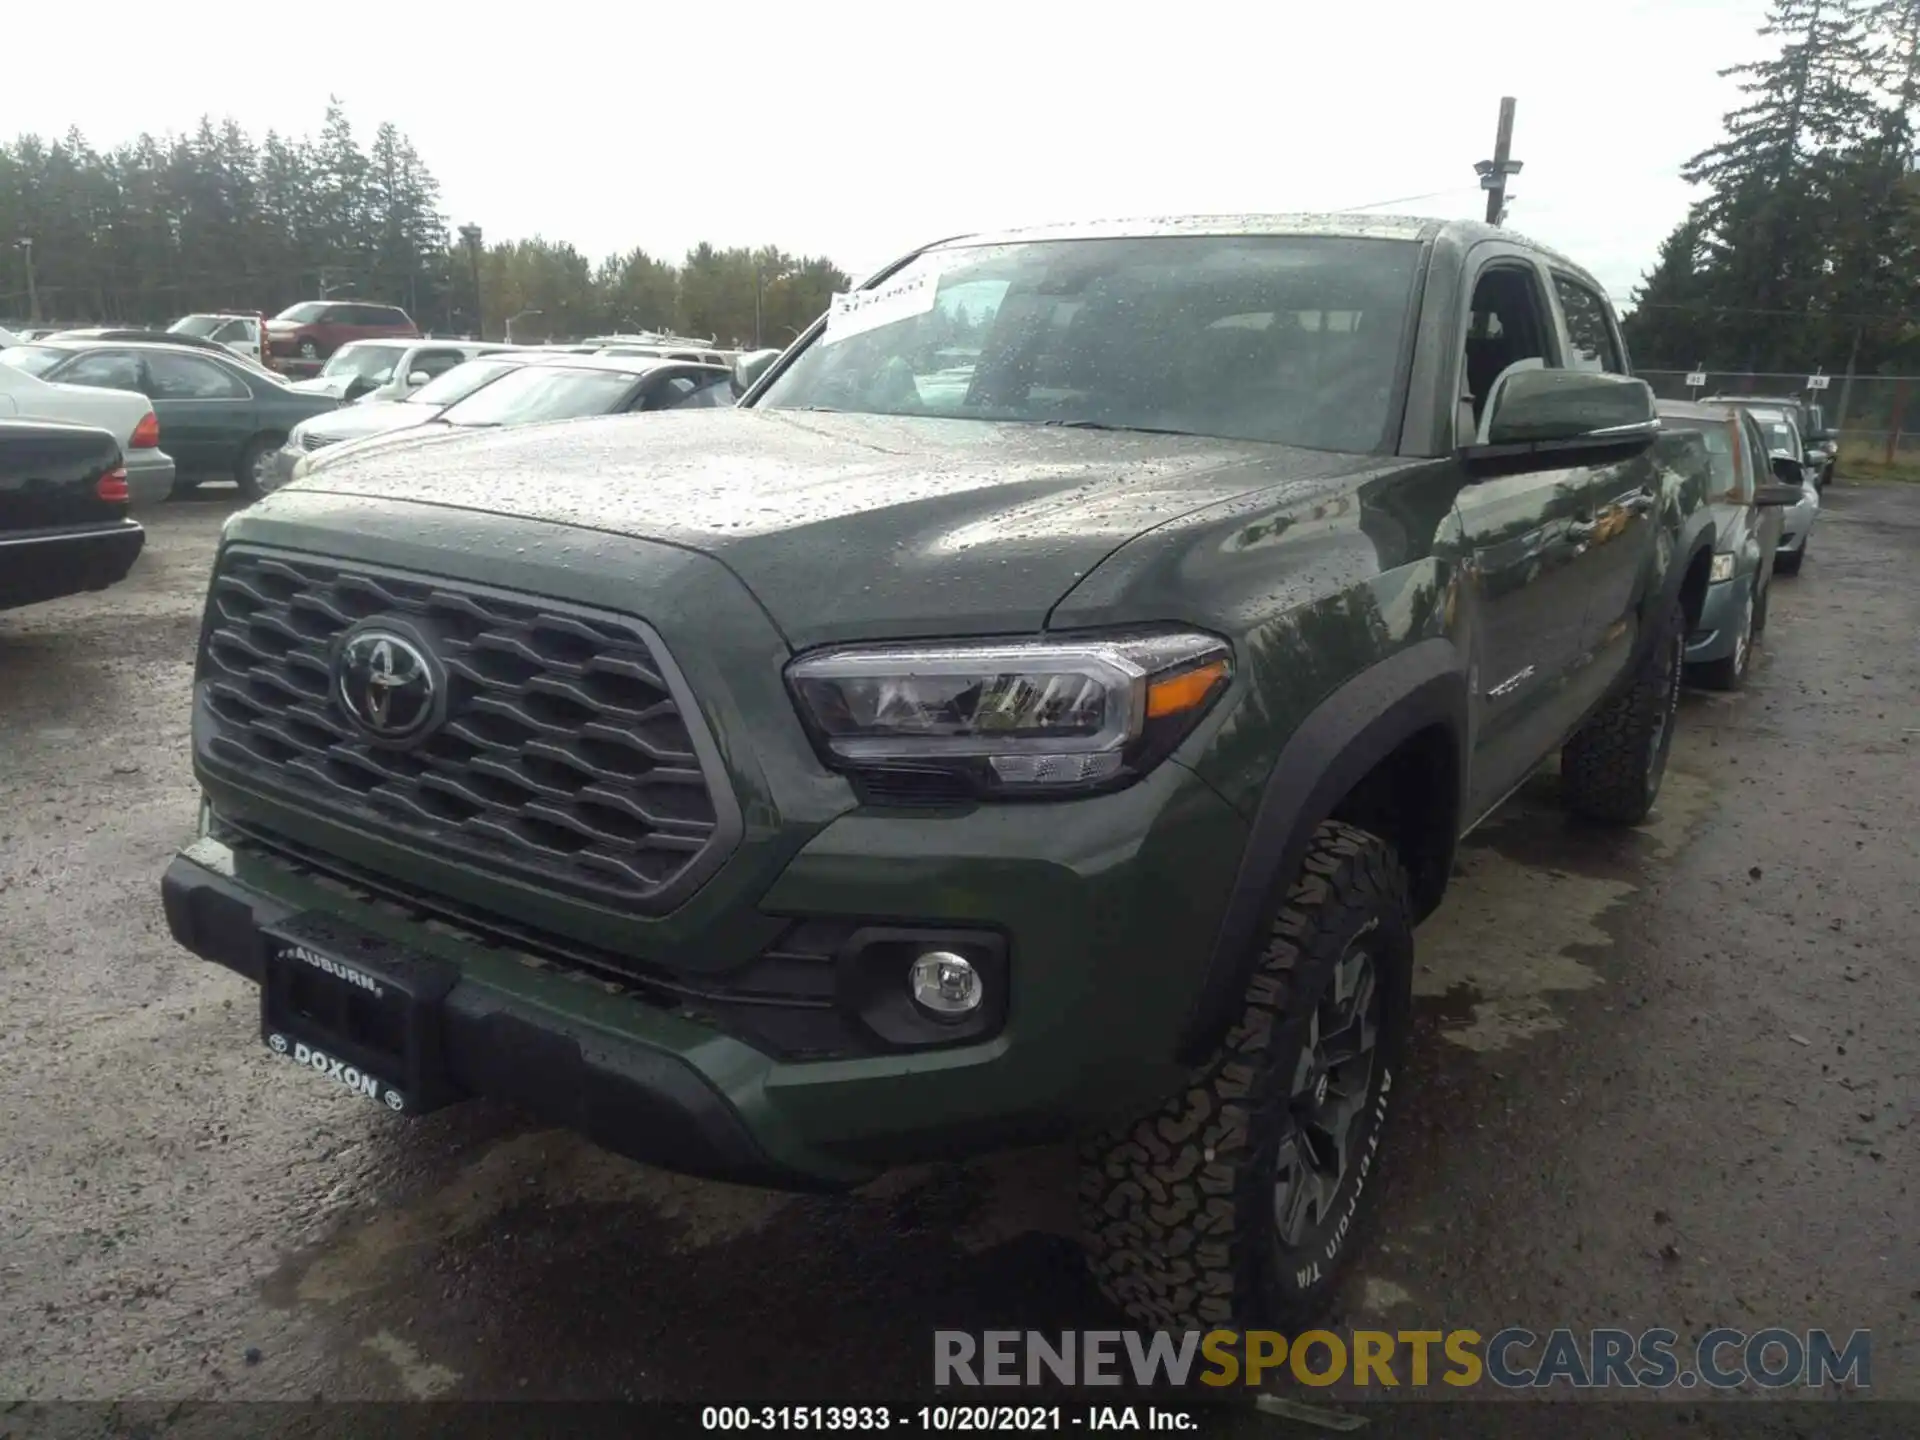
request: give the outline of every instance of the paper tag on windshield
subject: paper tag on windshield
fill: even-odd
[[[929,269],[917,274],[870,289],[836,294],[831,298],[826,327],[820,343],[828,344],[931,311],[937,300],[939,276]]]

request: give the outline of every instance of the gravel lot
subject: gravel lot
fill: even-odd
[[[409,1124],[277,1062],[257,1043],[255,990],[172,946],[159,907],[158,874],[195,819],[186,730],[190,661],[208,567],[231,497],[214,490],[151,516],[147,550],[127,584],[0,619],[0,1320],[0,1398],[643,1397],[823,1399],[908,1393],[928,1381],[932,1329],[1110,1324],[1065,1238],[1071,1163],[1055,1151],[896,1175],[851,1198],[794,1198],[685,1180],[626,1163],[498,1107],[470,1104]],[[1844,485],[1832,491],[1802,576],[1778,582],[1754,681],[1740,697],[1689,695],[1661,807],[1642,830],[1620,837],[1570,826],[1541,778],[1471,841],[1447,904],[1421,932],[1421,1031],[1385,1179],[1385,1211],[1334,1320],[1395,1329],[1570,1325],[1872,1328],[1875,1394],[1920,1400],[1920,842],[1920,487]]]

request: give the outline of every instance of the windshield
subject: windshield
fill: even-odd
[[[464,399],[492,381],[525,363],[519,360],[473,360],[457,365],[405,397],[405,403],[419,404],[437,408],[451,405]]]
[[[321,319],[326,308],[324,302],[303,302],[286,308],[273,319],[301,323],[310,323]]]
[[[321,376],[332,378],[361,378],[379,386],[390,380],[404,351],[396,346],[370,346],[349,344],[334,354],[320,372]]]
[[[0,362],[31,375],[40,376],[70,357],[71,352],[55,348],[27,345],[22,345],[0,350]]]
[[[224,323],[218,316],[192,315],[178,320],[168,327],[168,333],[185,335],[201,338],[210,338]]]
[[[1161,430],[1352,451],[1377,450],[1385,440],[1418,251],[1410,242],[1314,237],[1230,235],[1021,242],[931,251],[829,315],[828,327],[761,397],[762,406]]]
[[[467,426],[519,425],[533,422],[612,413],[639,379],[630,373],[545,366],[522,366],[449,409],[441,418],[451,424]]]

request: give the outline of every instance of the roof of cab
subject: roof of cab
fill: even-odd
[[[1736,412],[1730,405],[1673,400],[1661,400],[1656,403],[1656,411],[1663,422],[1669,420],[1685,420],[1726,423],[1734,419]]]
[[[1329,212],[1268,214],[1252,213],[1125,218],[1061,223],[956,236],[927,245],[926,250],[1038,241],[1215,235],[1303,236],[1428,242],[1445,239],[1464,250],[1479,242],[1498,240],[1530,250],[1550,262],[1597,285],[1589,270],[1554,249],[1509,229],[1461,219]]]

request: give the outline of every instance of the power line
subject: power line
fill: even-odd
[[[1393,205],[1409,203],[1450,195],[1464,193],[1477,187],[1454,187],[1446,190],[1398,197],[1365,204],[1341,207],[1334,213],[1354,213]]]

